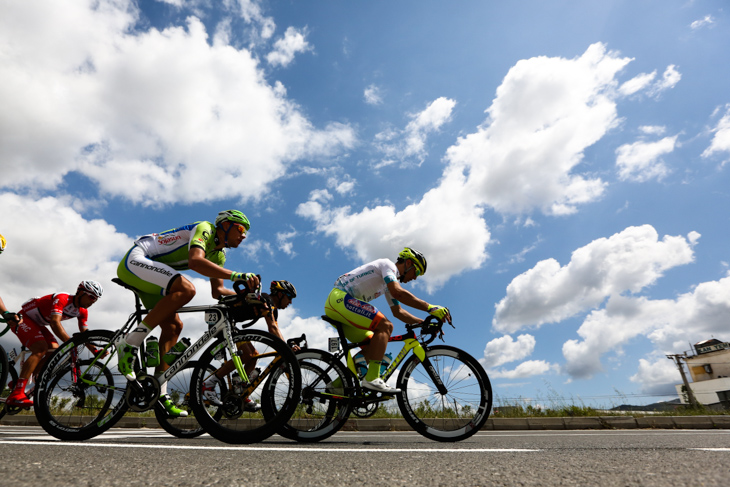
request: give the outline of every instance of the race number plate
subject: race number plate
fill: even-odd
[[[339,337],[333,337],[329,338],[329,351],[330,353],[334,353],[340,350],[340,342]]]

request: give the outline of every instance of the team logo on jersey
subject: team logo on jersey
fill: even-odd
[[[345,299],[345,305],[346,309],[357,314],[370,318],[372,318],[379,312],[374,306],[351,297],[348,295]]]
[[[183,238],[179,235],[167,235],[169,236],[158,235],[157,238],[157,243],[160,245],[170,245],[177,241],[182,239]]]

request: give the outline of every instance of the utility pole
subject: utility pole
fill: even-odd
[[[685,356],[678,354],[674,354],[670,355],[665,355],[674,361],[678,367],[680,373],[686,390],[687,392],[689,401],[692,408],[698,408],[699,404],[696,399],[691,389],[682,365],[681,358]]]

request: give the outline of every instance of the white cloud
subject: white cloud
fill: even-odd
[[[681,79],[681,74],[677,70],[675,65],[671,65],[666,68],[661,80],[657,81],[650,91],[650,94],[657,95],[666,90],[673,88]]]
[[[479,202],[504,213],[521,213],[538,209],[549,214],[564,214],[576,212],[578,206],[601,198],[606,183],[597,178],[578,174],[574,171],[583,159],[583,151],[597,141],[618,124],[615,100],[617,83],[614,77],[631,61],[608,51],[601,43],[592,45],[581,57],[573,59],[539,57],[520,61],[510,70],[497,91],[497,96],[488,110],[489,118],[477,132],[462,138],[447,153],[447,178],[451,172],[469,173],[464,192],[478,195]]]
[[[658,394],[665,393],[673,395],[677,393],[674,384],[681,383],[681,376],[674,362],[670,360],[664,355],[657,357],[653,362],[646,359],[640,359],[638,369],[636,374],[630,377],[631,381],[640,385],[643,393],[652,394]]]
[[[293,243],[290,241],[299,234],[294,230],[293,230],[289,232],[280,232],[276,234],[278,248],[291,257],[297,256],[293,249]]]
[[[293,27],[288,27],[283,38],[277,40],[274,44],[274,50],[267,55],[267,62],[273,66],[287,66],[292,62],[296,54],[313,50],[306,39],[306,29],[300,31]]]
[[[455,101],[444,97],[440,97],[432,102],[422,111],[410,116],[411,120],[402,131],[389,129],[376,135],[376,148],[385,155],[387,160],[399,160],[403,163],[410,159],[415,159],[417,164],[421,164],[427,155],[426,142],[428,135],[437,131],[450,120],[453,109],[456,105]]]
[[[355,182],[351,180],[346,176],[344,181],[337,178],[331,178],[327,180],[327,185],[335,191],[342,196],[347,195],[353,193],[355,185]]]
[[[536,342],[532,335],[526,334],[518,336],[516,341],[507,335],[492,340],[485,346],[483,365],[488,368],[495,367],[527,357],[533,353]]]
[[[690,28],[694,30],[697,29],[707,26],[712,26],[715,22],[713,16],[708,14],[703,18],[699,20],[694,21],[690,24]]]
[[[657,73],[655,70],[651,73],[642,73],[627,81],[622,84],[619,89],[620,93],[626,96],[631,95],[648,87],[655,78]]]
[[[663,135],[666,131],[666,127],[662,126],[640,126],[639,129],[642,133],[649,135],[655,135],[659,136]]]
[[[525,327],[557,322],[597,307],[609,296],[618,296],[626,292],[636,293],[656,282],[667,269],[694,261],[692,246],[699,236],[694,232],[688,240],[681,236],[665,236],[660,242],[656,231],[650,224],[639,227],[630,227],[608,238],[598,239],[573,252],[570,263],[563,267],[554,259],[541,260],[533,268],[514,278],[507,288],[507,295],[497,304],[492,326],[500,332],[513,333]]]
[[[727,105],[725,114],[718,122],[716,126],[711,131],[715,133],[709,147],[702,153],[702,157],[708,158],[718,152],[730,152],[730,105]]]
[[[258,198],[266,194],[271,182],[284,175],[287,165],[300,158],[316,159],[330,156],[354,143],[354,130],[336,122],[317,130],[286,97],[286,91],[280,84],[268,85],[254,57],[247,51],[224,43],[226,35],[217,36],[211,46],[203,24],[196,17],[188,17],[187,26],[137,32],[137,7],[130,1],[101,1],[94,7],[84,2],[64,3],[40,1],[0,3],[0,49],[5,55],[0,67],[0,106],[0,154],[4,187],[56,188],[68,172],[77,171],[93,180],[104,194],[123,197],[141,204],[208,201],[212,198]]]
[[[297,208],[298,215],[314,220],[318,231],[335,237],[338,245],[354,251],[360,261],[394,255],[400,245],[409,244],[424,251],[429,259],[429,272],[424,278],[430,291],[435,289],[452,276],[479,267],[487,258],[486,247],[490,240],[490,233],[482,217],[485,206],[502,213],[527,213],[537,209],[549,214],[567,214],[577,211],[578,206],[601,198],[606,184],[600,179],[575,173],[575,169],[582,161],[584,151],[618,124],[614,98],[618,95],[615,77],[630,60],[607,51],[602,43],[591,45],[582,56],[574,59],[540,57],[519,61],[506,75],[488,112],[489,117],[476,132],[461,138],[448,150],[445,159],[447,166],[440,182],[418,201],[400,210],[392,206],[375,206],[354,214],[349,206],[333,207],[328,203],[311,199]],[[449,116],[454,102],[442,97],[439,105],[434,104],[408,124],[414,134],[435,128]],[[392,142],[399,134],[398,130],[380,133],[382,147],[398,147]],[[440,231],[435,233],[429,230],[432,221],[439,221]],[[418,151],[421,146],[416,136],[414,144],[405,145]]]
[[[545,374],[551,371],[557,370],[557,368],[554,364],[541,360],[532,360],[521,363],[514,370],[490,370],[490,377],[495,378],[514,379],[531,377],[532,376]]]
[[[677,136],[666,137],[658,141],[652,142],[639,141],[629,144],[624,144],[616,149],[617,158],[616,162],[619,172],[619,179],[642,182],[655,178],[660,180],[669,173],[669,170],[661,158],[662,155],[670,153],[675,149]]]
[[[372,84],[365,88],[364,93],[364,98],[366,103],[372,105],[379,105],[383,103],[383,100],[380,87],[376,85]]]

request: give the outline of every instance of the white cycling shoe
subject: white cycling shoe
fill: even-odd
[[[390,387],[389,385],[384,382],[381,378],[377,378],[372,381],[369,381],[363,378],[361,382],[362,387],[366,389],[386,394],[386,395],[399,393],[402,391],[399,389]]]

